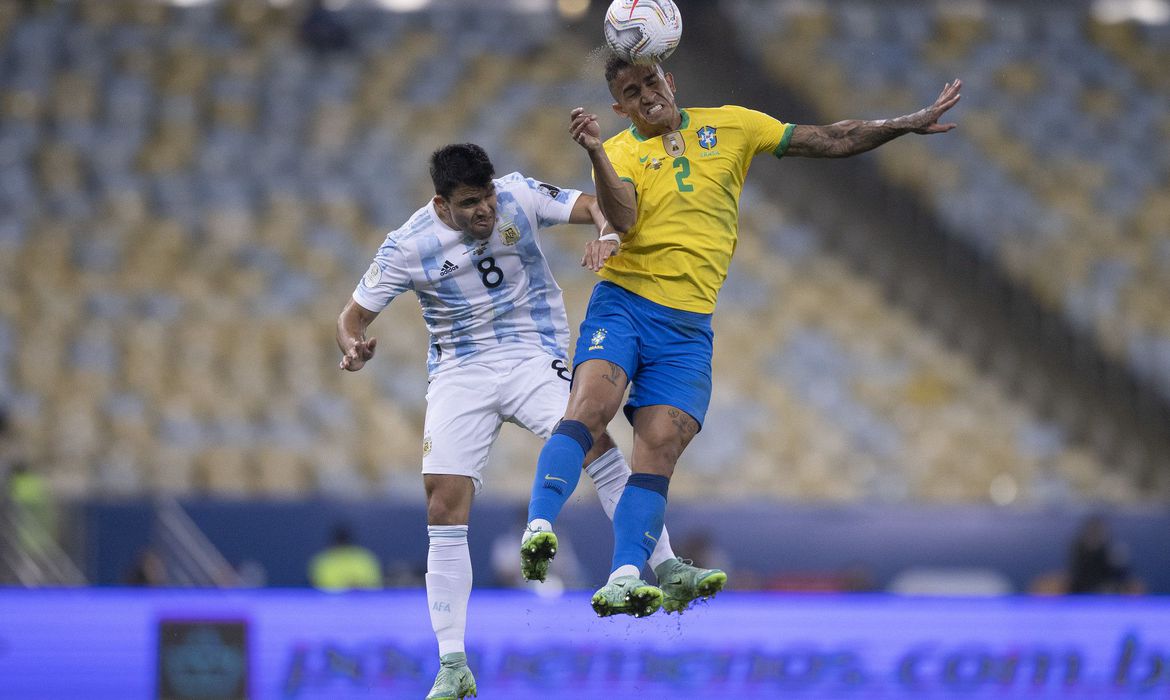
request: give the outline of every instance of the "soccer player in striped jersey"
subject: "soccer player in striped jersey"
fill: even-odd
[[[569,328],[560,289],[541,250],[538,229],[562,223],[591,223],[603,234],[607,225],[593,196],[543,183],[515,172],[497,179],[488,155],[476,144],[455,144],[434,152],[430,169],[436,195],[387,238],[338,318],[336,339],[343,354],[339,367],[357,372],[373,357],[378,343],[365,332],[381,311],[397,296],[409,290],[418,297],[431,338],[427,363],[429,376],[422,465],[427,503],[429,546],[426,582],[431,619],[439,647],[441,667],[428,699],[461,698],[477,689],[465,657],[464,632],[472,575],[467,539],[468,520],[473,497],[481,489],[483,468],[503,421],[509,421],[547,439],[563,415],[569,394],[568,350]],[[628,465],[608,434],[601,434],[570,479],[549,482],[568,498],[583,466],[593,480],[604,508],[611,516],[630,473]],[[525,560],[521,570],[526,579],[544,580],[558,543],[550,531],[525,536],[527,549],[536,555]],[[652,556],[657,562],[675,559],[665,532]],[[595,270],[601,266],[596,241],[591,241],[582,264]]]
[[[791,125],[759,112],[735,106],[680,109],[674,100],[675,79],[658,65],[633,65],[613,56],[606,61],[605,77],[614,101],[611,109],[631,122],[630,127],[602,143],[595,115],[577,107],[570,115],[570,135],[587,153],[593,167],[599,205],[609,222],[625,235],[600,255],[606,259],[582,324],[574,357],[574,378],[566,416],[539,456],[538,473],[559,477],[576,471],[590,441],[600,437],[620,406],[628,384],[632,384],[624,412],[634,427],[633,472],[613,516],[615,546],[610,579],[592,598],[598,615],[648,615],[662,606],[668,610],[686,607],[674,590],[682,578],[667,565],[654,566],[658,587],[641,580],[640,573],[662,527],[669,481],[679,456],[701,428],[710,397],[712,337],[710,318],[737,242],[739,197],[749,165],[756,155],[823,157],[845,157],[865,152],[902,135],[945,133],[955,127],[937,120],[959,100],[960,81],[947,84],[932,105],[906,116],[877,121],[850,120],[822,126]],[[538,486],[534,488],[535,517],[553,523],[563,501]],[[697,584],[700,594],[711,595],[722,588],[727,576],[714,570]]]

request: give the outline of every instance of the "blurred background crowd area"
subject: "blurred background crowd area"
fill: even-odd
[[[427,334],[413,299],[395,301],[374,324],[379,356],[357,375],[338,371],[333,321],[385,235],[433,196],[426,158],[442,144],[472,140],[488,150],[500,174],[513,171],[592,192],[588,160],[567,135],[568,110],[580,105],[600,114],[606,135],[619,131],[596,51],[604,2],[583,0],[331,0],[14,0],[0,3],[0,403],[7,417],[2,469],[38,476],[48,497],[60,503],[122,498],[420,498]],[[758,162],[742,196],[740,246],[715,316],[715,393],[704,429],[682,458],[671,501],[866,504],[986,504],[1003,507],[1163,508],[1170,500],[1170,91],[1170,8],[1161,0],[1050,3],[724,0],[683,3],[684,42],[665,67],[675,72],[682,107],[738,103],[798,124],[898,116],[929,104],[948,79],[965,81],[954,133],[928,138],[909,136],[856,160]],[[506,425],[487,471],[487,495],[524,500],[540,442]],[[561,227],[543,238],[575,329],[595,278],[577,265],[589,228]],[[614,422],[618,444],[629,447],[629,427]]]

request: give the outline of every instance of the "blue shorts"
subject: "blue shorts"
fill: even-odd
[[[710,315],[674,309],[655,303],[607,281],[595,285],[580,332],[573,360],[574,367],[588,360],[602,359],[615,363],[623,369],[632,384],[625,410],[626,417],[632,424],[634,411],[642,406],[667,405],[683,410],[697,421],[701,430],[711,395],[711,365],[713,338]]]

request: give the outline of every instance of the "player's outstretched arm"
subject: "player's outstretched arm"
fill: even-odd
[[[570,134],[574,140],[585,149],[589,156],[593,167],[598,202],[606,219],[619,231],[628,231],[633,227],[637,217],[637,210],[634,186],[618,177],[606,153],[600,138],[600,128],[595,114],[587,113],[579,107],[572,110],[570,116]]]
[[[376,347],[376,338],[365,338],[365,331],[379,313],[365,309],[351,298],[344,307],[337,321],[336,339],[343,356],[339,364],[339,368],[350,371],[359,371],[366,362],[373,357]]]
[[[916,112],[891,119],[871,121],[857,120],[848,120],[821,126],[798,125],[794,127],[786,155],[810,157],[837,158],[851,156],[871,150],[893,139],[908,133],[931,134],[948,132],[957,126],[953,123],[939,124],[939,118],[960,100],[961,81],[957,79],[946,85],[933,104]]]

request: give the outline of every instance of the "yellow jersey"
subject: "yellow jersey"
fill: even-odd
[[[664,306],[699,313],[712,313],[737,243],[738,227],[738,204],[747,170],[754,156],[769,151],[780,158],[787,148],[793,127],[760,112],[736,106],[682,109],[680,129],[662,136],[646,139],[633,126],[607,140],[603,145],[618,177],[635,185],[638,212],[635,225],[627,234],[618,254],[609,259],[598,275],[630,291]]]

